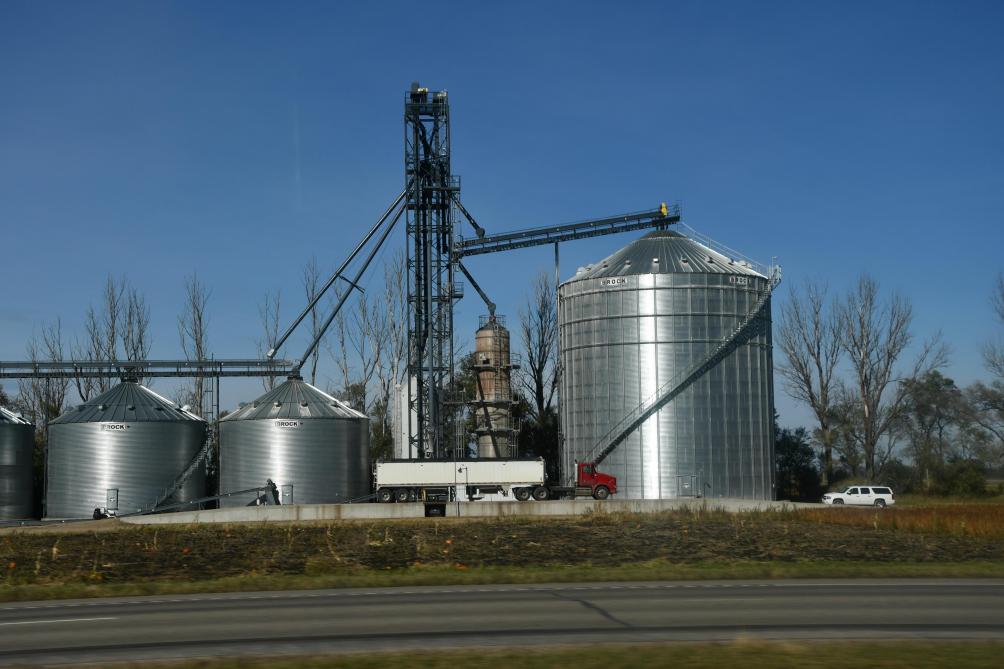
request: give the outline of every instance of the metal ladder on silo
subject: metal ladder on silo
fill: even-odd
[[[748,314],[716,347],[709,356],[696,364],[683,374],[675,377],[663,385],[653,394],[614,425],[596,444],[590,453],[601,449],[592,463],[599,464],[648,419],[722,361],[744,343],[746,336],[762,325],[769,322],[765,317],[768,303],[773,292],[781,280],[780,266],[770,267],[767,285]]]
[[[207,428],[207,436],[201,449],[180,474],[176,478],[171,485],[162,490],[150,508],[154,510],[165,502],[187,482],[198,468],[204,461],[212,447],[213,441],[211,437],[209,428]]]
[[[156,509],[183,487],[206,458],[213,447],[218,441],[219,429],[219,398],[218,377],[208,384],[203,393],[202,404],[200,411],[207,423],[206,434],[202,448],[169,486],[163,489],[156,499],[151,508]],[[205,401],[208,394],[209,400]]]

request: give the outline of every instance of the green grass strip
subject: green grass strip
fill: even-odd
[[[0,601],[20,601],[123,596],[368,587],[464,585],[683,580],[813,578],[1004,578],[1004,561],[942,562],[884,562],[838,561],[770,562],[746,561],[676,564],[657,561],[617,566],[592,566],[586,565],[552,566],[461,567],[438,565],[382,570],[359,568],[334,574],[296,575],[282,574],[227,577],[194,581],[171,580],[118,583],[86,583],[14,584],[0,586]]]

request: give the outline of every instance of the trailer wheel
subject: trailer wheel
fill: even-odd
[[[597,500],[603,500],[607,499],[610,495],[609,489],[605,486],[597,486],[593,492],[593,497]]]
[[[531,492],[529,488],[516,488],[513,492],[515,499],[519,501],[528,501],[531,496]]]
[[[382,488],[378,490],[377,495],[378,501],[382,503],[388,503],[394,501],[394,493],[391,489],[387,488]]]
[[[549,492],[547,488],[543,486],[533,488],[532,495],[535,501],[543,501],[547,500],[549,496]]]
[[[402,503],[407,502],[409,497],[409,491],[404,488],[398,488],[395,492],[395,498],[397,502]]]

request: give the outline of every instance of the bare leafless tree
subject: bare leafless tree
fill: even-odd
[[[119,360],[119,342],[120,332],[126,288],[124,279],[117,280],[109,274],[105,285],[101,313],[104,339],[103,346],[104,360]]]
[[[180,340],[183,352],[187,360],[206,360],[208,355],[208,317],[206,310],[211,292],[199,279],[196,273],[186,278],[185,287],[185,302],[182,312],[178,318],[178,327]],[[185,392],[186,403],[199,408],[200,414],[205,414],[203,405],[205,381],[205,377],[197,377]]]
[[[119,359],[119,349],[120,327],[123,316],[123,304],[125,297],[126,287],[124,279],[117,279],[108,274],[99,307],[89,306],[85,318],[85,343],[78,342],[73,352],[74,359],[83,359],[95,361],[114,361]],[[77,392],[85,402],[94,393],[102,393],[114,386],[114,380],[110,378],[98,378],[94,379],[76,379]],[[110,367],[104,371],[110,371]]]
[[[47,440],[48,422],[59,415],[65,407],[67,392],[71,382],[67,379],[23,379],[18,381],[19,395],[19,403],[26,413],[32,417],[43,443]],[[43,325],[40,332],[33,335],[26,347],[27,358],[32,362],[48,361],[59,362],[64,360],[64,341],[61,323],[58,319],[55,323]]]
[[[88,306],[85,318],[85,332],[83,340],[77,338],[71,350],[71,359],[75,361],[97,361],[104,360],[104,337],[101,322],[93,306]],[[84,375],[79,375],[74,378],[74,382],[78,395],[82,401],[86,402],[95,394],[107,388],[108,381]]]
[[[402,380],[406,363],[408,335],[408,320],[406,286],[406,259],[403,251],[399,250],[389,259],[384,268],[383,316],[382,331],[384,339],[382,346],[383,350],[379,365],[376,370],[380,396],[389,407],[394,386]]]
[[[327,337],[323,342],[335,364],[339,379],[337,383],[343,392],[353,384],[352,367],[350,363],[348,330],[346,313],[344,309],[335,316],[332,324],[333,328],[334,341]],[[341,299],[342,291],[340,287],[334,286],[333,293],[329,293],[329,308],[334,309],[337,302]]]
[[[532,294],[528,297],[526,305],[520,310],[520,331],[523,348],[526,357],[522,372],[519,376],[519,384],[531,401],[530,411],[533,417],[539,419],[551,408],[556,391],[558,379],[556,374],[555,347],[558,333],[555,294],[549,275],[542,272],[535,278]]]
[[[878,283],[872,278],[863,274],[840,308],[841,343],[850,361],[852,377],[846,393],[852,408],[848,416],[861,449],[864,472],[871,479],[875,479],[893,453],[895,428],[906,403],[907,393],[900,381],[909,378],[918,378],[946,363],[947,350],[938,336],[925,343],[912,368],[905,376],[897,377],[896,370],[902,356],[911,342],[912,305],[897,293],[884,303],[880,300]]]
[[[150,331],[150,310],[143,295],[135,287],[128,287],[126,291],[125,312],[125,321],[121,336],[123,350],[126,360],[133,361],[147,360],[153,342]]]
[[[791,289],[787,303],[782,306],[777,338],[778,346],[786,358],[779,369],[789,396],[807,405],[813,412],[817,425],[814,432],[821,448],[823,457],[822,484],[828,486],[833,477],[833,449],[836,436],[834,432],[834,407],[837,384],[836,371],[842,352],[840,342],[839,319],[828,297],[826,286],[808,282],[801,290]]]
[[[403,250],[397,250],[384,264],[384,281],[376,327],[370,327],[371,338],[376,340],[381,352],[375,369],[376,385],[374,396],[369,412],[372,418],[371,431],[371,450],[376,457],[388,457],[393,453],[392,420],[391,415],[394,405],[393,394],[396,386],[403,378],[406,364],[408,336],[408,324],[406,276],[406,260]]]
[[[258,355],[263,358],[265,354],[278,339],[280,318],[280,291],[274,293],[266,292],[263,301],[259,306],[259,313],[262,330],[262,337],[257,340]],[[277,378],[273,376],[267,376],[260,379],[266,391],[272,390],[277,385]]]
[[[302,282],[308,304],[315,299],[320,288],[320,271],[315,257],[311,257],[303,269]],[[316,305],[310,312],[310,330],[311,342],[319,336],[322,324]],[[309,360],[309,372],[308,379],[311,384],[316,384],[316,378],[320,349],[320,345],[313,350]]]
[[[364,411],[369,412],[375,398],[370,390],[377,371],[380,367],[385,344],[385,335],[384,330],[385,314],[381,301],[370,301],[366,294],[361,294],[357,300],[351,316],[351,325],[348,331],[348,337],[357,366],[355,382],[359,384],[363,394],[362,401]]]
[[[995,341],[988,343],[985,347],[983,353],[987,368],[999,378],[1004,379],[1004,332],[1002,332]],[[992,306],[1001,326],[1004,326],[1004,272],[997,276],[996,285],[991,300]]]
[[[124,277],[117,279],[109,275],[106,280],[99,308],[90,305],[86,311],[83,339],[76,339],[70,353],[71,359],[77,361],[100,361],[143,360],[147,358],[151,346],[150,325],[150,311],[142,294],[135,288],[130,286]],[[95,378],[82,375],[74,379],[76,390],[82,400],[87,401],[94,394],[106,391],[114,385],[114,378]],[[110,371],[113,367],[109,365],[104,371]]]

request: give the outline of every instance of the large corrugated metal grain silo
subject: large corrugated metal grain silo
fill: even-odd
[[[71,518],[90,517],[95,508],[105,507],[108,490],[117,490],[119,514],[149,508],[168,489],[202,449],[206,438],[206,423],[202,419],[149,389],[133,381],[124,381],[112,389],[68,411],[50,423],[47,465],[46,516],[50,518]],[[170,499],[174,501],[186,501],[203,496],[205,491],[205,474],[201,466]]]
[[[766,271],[674,231],[654,231],[596,264],[583,269],[559,287],[559,315],[563,444],[562,464],[566,478],[574,473],[574,460],[591,460],[607,433],[630,412],[712,353],[754,307],[758,298],[769,287]],[[773,376],[770,327],[763,328],[633,432],[599,467],[618,478],[619,498],[664,498],[696,496],[772,499],[774,494],[773,435]]]
[[[297,503],[338,503],[362,497],[371,493],[371,470],[369,448],[369,422],[366,416],[298,377],[291,378],[222,419],[220,425],[220,486],[223,493],[263,486],[269,478],[279,487],[292,486],[292,502]],[[245,505],[254,500],[255,493],[221,500],[221,506]]]
[[[30,422],[0,406],[0,520],[17,520],[31,517],[33,510],[33,471],[34,427]]]

